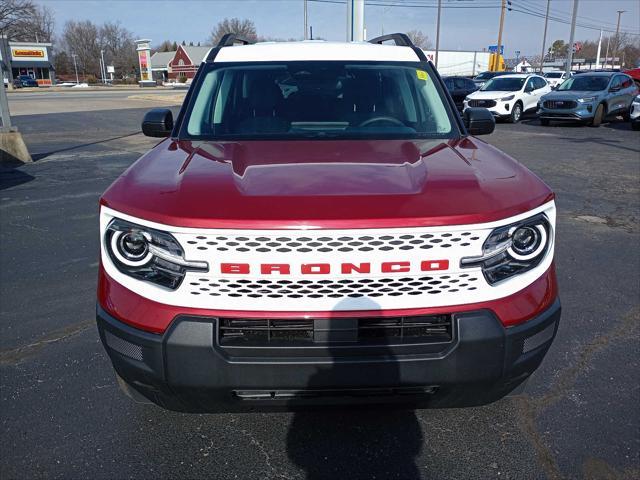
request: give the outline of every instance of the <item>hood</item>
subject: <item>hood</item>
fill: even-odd
[[[557,100],[566,99],[575,100],[579,98],[588,97],[598,96],[602,94],[602,91],[560,91],[556,90],[544,95],[544,100]]]
[[[499,99],[505,96],[511,95],[517,93],[517,91],[484,91],[478,90],[469,95],[469,98],[476,99],[480,100],[480,99],[484,100],[489,99]]]
[[[165,140],[131,166],[103,195],[101,203],[120,212],[169,225],[214,228],[281,228],[294,227],[357,228],[391,226],[463,224],[497,220],[532,209],[552,198],[551,192],[540,180],[519,164],[493,147],[472,137],[454,141],[354,140],[199,142]]]

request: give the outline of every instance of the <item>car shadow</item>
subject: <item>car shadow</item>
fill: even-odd
[[[0,190],[6,189],[29,182],[36,178],[18,168],[26,164],[4,151],[0,151]]]
[[[380,404],[373,406],[368,405],[324,407],[295,412],[287,433],[287,454],[291,461],[304,470],[306,479],[317,480],[333,478],[357,479],[390,478],[417,479],[422,478],[415,460],[421,450],[423,442],[422,431],[414,410]],[[326,350],[329,362],[318,366],[318,370],[309,380],[306,390],[325,390],[338,387],[347,369],[353,376],[355,359],[350,361],[351,365],[345,364],[345,357],[339,346],[330,343]],[[377,377],[386,384],[400,385],[401,379],[398,363],[391,361],[382,372],[371,371],[371,367],[361,370],[361,376],[352,380],[363,388],[375,388]],[[388,361],[393,360],[394,356],[392,350],[383,346],[380,355]],[[366,310],[376,310],[380,308],[375,302]],[[340,311],[341,301],[334,309]]]

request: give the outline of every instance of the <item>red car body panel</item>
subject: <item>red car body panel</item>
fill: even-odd
[[[513,295],[493,301],[447,307],[412,309],[364,311],[298,312],[256,311],[235,311],[200,309],[179,307],[158,303],[147,299],[127,289],[111,279],[101,266],[99,270],[98,289],[98,301],[107,312],[121,321],[139,329],[158,334],[163,333],[178,315],[188,315],[233,318],[278,318],[285,319],[318,318],[388,317],[422,315],[448,314],[483,309],[492,310],[505,327],[511,327],[527,321],[549,308],[558,295],[558,289],[554,264],[548,271],[529,286]]]
[[[188,227],[261,229],[302,228],[373,228],[470,224],[495,221],[528,211],[552,199],[554,195],[543,182],[506,154],[475,138],[448,141],[360,140],[201,142],[165,140],[131,166],[103,195],[100,203],[121,212],[167,225]]]

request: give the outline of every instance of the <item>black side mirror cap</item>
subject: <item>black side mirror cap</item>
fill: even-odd
[[[158,108],[148,111],[145,115],[142,124],[142,131],[145,136],[154,137],[167,137],[170,135],[173,128],[173,116],[171,110],[167,109]]]
[[[474,136],[490,134],[495,130],[495,120],[492,113],[487,108],[470,107],[465,110],[463,114],[463,120],[466,128],[469,134]]]

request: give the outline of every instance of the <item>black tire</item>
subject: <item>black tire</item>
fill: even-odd
[[[548,126],[550,125],[550,121],[549,119],[545,119],[541,118],[540,120],[540,124],[543,126]]]
[[[630,109],[629,109],[622,113],[622,117],[624,121],[624,122],[628,122],[631,120],[630,113]]]
[[[604,118],[605,113],[604,110],[604,105],[600,103],[596,109],[593,119],[591,122],[590,126],[591,126],[596,128],[600,126]]]
[[[518,123],[522,116],[523,111],[522,110],[522,105],[520,102],[516,102],[513,107],[509,116],[507,117],[507,121],[510,123]]]

